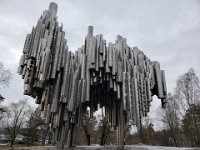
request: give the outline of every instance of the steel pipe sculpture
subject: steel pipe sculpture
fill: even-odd
[[[65,143],[69,146],[75,146],[75,140],[76,130],[79,125],[80,118],[86,111],[88,106],[90,109],[90,116],[92,117],[94,111],[103,107],[105,108],[105,115],[112,126],[117,128],[118,134],[118,148],[123,150],[124,144],[124,127],[128,122],[140,127],[142,117],[147,115],[153,95],[157,95],[162,102],[162,106],[165,107],[167,90],[166,88],[164,71],[160,69],[160,64],[156,61],[152,61],[141,51],[136,47],[132,48],[127,45],[126,39],[118,35],[115,43],[107,43],[102,34],[94,36],[92,26],[88,26],[88,33],[85,39],[84,45],[79,48],[74,53],[68,50],[67,41],[65,38],[65,33],[62,26],[59,26],[56,15],[57,11],[57,3],[50,3],[49,9],[44,11],[37,23],[36,27],[33,27],[31,34],[27,35],[19,65],[18,72],[24,80],[24,94],[29,95],[36,99],[36,103],[40,105],[40,109],[44,112],[44,116],[46,119],[46,124],[50,124],[53,130],[53,139],[59,148],[64,148]],[[67,143],[65,142],[67,138]]]

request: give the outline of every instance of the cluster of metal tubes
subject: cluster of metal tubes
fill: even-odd
[[[156,61],[152,61],[141,51],[136,47],[132,48],[127,45],[126,39],[118,35],[115,43],[107,43],[102,34],[94,36],[92,26],[88,26],[88,33],[85,39],[84,45],[79,48],[74,53],[68,50],[67,42],[62,25],[60,27],[56,15],[58,6],[54,3],[50,3],[49,10],[44,11],[37,23],[36,27],[33,27],[31,34],[27,35],[19,65],[18,72],[24,80],[24,94],[29,95],[36,99],[36,103],[40,105],[40,110],[44,112],[45,122],[51,125],[53,132],[53,139],[57,144],[59,148],[64,148],[64,145],[75,146],[75,140],[76,130],[79,125],[79,121],[86,111],[89,106],[90,110],[90,117],[92,117],[94,112],[101,108],[105,108],[105,116],[113,127],[118,129],[118,144],[123,148],[124,126],[129,123],[140,127],[142,117],[147,115],[153,95],[157,95],[161,101],[164,108],[166,101],[166,95],[167,91],[166,87],[164,71],[160,69],[160,64]]]

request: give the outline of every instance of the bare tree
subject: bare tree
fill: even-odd
[[[11,78],[11,74],[9,70],[4,68],[4,66],[2,62],[0,62],[0,86],[8,86],[10,82]],[[4,106],[0,105],[0,120],[2,119],[5,114],[5,110],[6,111]],[[1,103],[3,102],[5,98],[0,94],[0,103]]]
[[[41,136],[42,144],[44,147],[46,139],[50,140],[48,139],[50,139],[48,135],[49,135],[50,131],[50,126],[48,124],[45,124],[41,125]],[[49,142],[49,141],[48,140],[48,142]]]
[[[46,138],[45,134],[46,135],[44,131],[47,131],[44,129],[45,123],[45,121],[42,115],[42,113],[39,109],[39,108],[34,109],[30,108],[30,112],[28,113],[26,123],[22,133],[25,137],[24,141],[25,140],[27,142],[28,146],[31,145],[32,145],[36,142],[39,142],[40,139],[43,139],[43,136],[45,136],[44,142]]]
[[[81,121],[81,125],[83,129],[87,142],[87,145],[90,145],[91,143],[91,135],[92,133],[95,129],[96,122],[96,118],[95,117],[91,118],[89,116],[89,112],[87,112],[85,116],[82,117]]]
[[[140,134],[142,143],[150,145],[154,145],[155,143],[155,132],[153,126],[154,126],[153,123],[151,123],[149,116],[148,116],[144,118],[142,127],[139,132]]]
[[[175,94],[176,98],[179,102],[179,103],[184,111],[185,112],[191,105],[200,103],[200,83],[199,79],[196,74],[193,68],[190,68],[188,72],[179,77],[177,81],[177,85],[175,89]]]
[[[0,86],[4,85],[7,86],[9,85],[11,78],[11,74],[9,70],[4,68],[4,66],[2,62],[0,62]]]
[[[26,116],[27,112],[30,107],[28,104],[26,99],[22,99],[24,100],[19,100],[18,102],[14,102],[9,105],[6,109],[6,117],[4,119],[4,126],[8,133],[9,134],[11,147],[12,147],[15,141],[16,137],[19,132],[20,129],[25,121]]]
[[[179,103],[181,107],[183,115],[181,116],[184,116],[183,121],[183,126],[184,132],[186,136],[187,141],[191,141],[191,143],[196,143],[191,145],[192,146],[199,146],[200,144],[200,130],[199,115],[197,115],[196,110],[197,107],[198,109],[200,102],[200,82],[198,77],[195,73],[194,69],[191,68],[188,72],[179,77],[178,81],[177,79],[177,84],[176,91],[175,95],[177,99],[180,103]],[[188,131],[184,130],[188,128],[191,129]],[[190,134],[189,134],[186,132],[190,132]],[[187,135],[192,135],[190,136]]]
[[[189,71],[182,75],[178,78],[177,83],[175,90],[175,94],[174,95],[170,94],[168,94],[168,102],[166,110],[164,110],[163,118],[162,120],[166,126],[169,134],[169,141],[172,145],[179,146],[183,146],[181,145],[188,146],[186,145],[192,146],[196,145],[197,147],[200,143],[200,129],[199,116],[194,108],[199,105],[200,101],[200,84],[199,79],[192,68]],[[195,142],[196,143],[192,145],[187,143],[193,143]],[[189,134],[186,132],[190,132]],[[191,130],[186,130],[189,129]],[[187,142],[190,141],[192,142]]]
[[[0,105],[0,122],[5,115],[6,110],[4,106]],[[4,96],[3,98],[0,94],[0,103],[3,102],[4,98]]]
[[[110,135],[111,131],[111,126],[106,117],[103,116],[99,124],[100,139],[100,145],[105,145],[108,137]]]
[[[174,96],[170,93],[168,93],[167,98],[168,103],[166,108],[163,112],[162,120],[165,125],[167,131],[168,129],[169,133],[169,139],[172,139],[172,145],[179,146],[180,146],[180,118],[178,114],[179,114],[179,106]],[[168,143],[169,145],[171,144],[169,143]]]

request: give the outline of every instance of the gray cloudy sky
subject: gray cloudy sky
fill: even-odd
[[[86,34],[88,25],[93,25],[95,34],[103,33],[106,40],[114,42],[117,34],[119,34],[127,38],[128,43],[131,47],[136,46],[143,51],[150,59],[159,61],[162,69],[166,70],[166,76],[168,91],[172,91],[175,86],[177,77],[189,70],[189,68],[193,67],[198,75],[200,75],[200,46],[200,0],[115,0],[54,0],[58,5],[58,21],[63,23],[70,50],[74,51],[78,47],[84,42],[84,38]],[[5,67],[9,68],[14,76],[9,88],[1,88],[0,90],[1,94],[6,98],[5,103],[8,103],[23,98],[23,82],[20,77],[16,72],[25,39],[27,33],[30,33],[33,25],[36,25],[37,20],[45,9],[48,9],[48,5],[52,1],[48,0],[0,0],[0,61],[4,63]],[[156,99],[152,105],[157,106],[158,101]],[[156,106],[151,109],[155,112]],[[34,100],[30,99],[33,104]]]

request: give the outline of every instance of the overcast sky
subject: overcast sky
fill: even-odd
[[[171,93],[176,84],[176,79],[181,75],[193,67],[198,75],[200,75],[200,0],[116,0],[54,0],[58,5],[58,21],[63,23],[70,50],[74,51],[78,47],[84,43],[84,38],[87,32],[87,26],[94,25],[94,34],[104,34],[104,38],[108,41],[114,42],[117,34],[119,34],[127,38],[128,45],[132,47],[136,46],[140,49],[152,60],[156,60],[160,62],[161,68],[165,70],[168,90]],[[19,60],[21,56],[26,34],[30,33],[33,25],[36,25],[37,20],[45,9],[48,9],[48,6],[51,1],[47,0],[0,0],[0,61],[4,63],[5,67],[9,69],[12,73],[13,78],[9,87],[0,89],[1,94],[6,98],[5,104],[23,98],[23,81],[20,76],[16,73]],[[160,105],[160,101],[155,100],[152,106],[156,106]],[[34,103],[34,100],[29,98],[31,103]],[[154,113],[157,107],[152,107]]]

